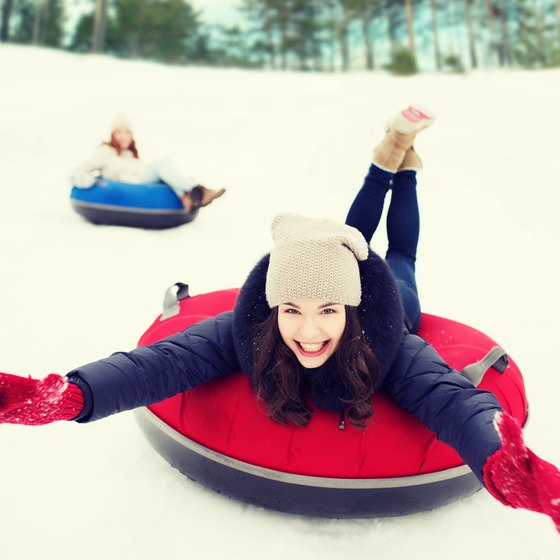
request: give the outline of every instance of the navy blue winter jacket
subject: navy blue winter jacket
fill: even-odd
[[[393,278],[382,259],[373,253],[361,263],[362,301],[358,311],[367,342],[375,351],[381,366],[379,386],[402,407],[417,417],[442,440],[454,448],[482,482],[482,469],[488,456],[502,445],[493,423],[494,417],[501,408],[495,396],[488,392],[478,390],[463,375],[449,367],[431,346],[418,336],[407,333],[403,327],[402,310]],[[149,346],[140,347],[128,353],[117,353],[105,359],[77,368],[68,374],[69,380],[81,386],[85,396],[85,406],[77,421],[88,422],[119,412],[155,403],[213,379],[242,370],[250,375],[252,367],[252,334],[255,327],[270,311],[263,295],[268,256],[258,263],[241,290],[234,310],[203,321],[181,332]],[[345,396],[333,369],[333,358],[316,370],[311,371],[311,396],[315,405],[330,410],[336,410]]]
[[[207,320],[152,345],[136,349],[129,353],[117,353],[106,359],[86,365],[71,372],[69,379],[85,389],[87,405],[77,421],[92,421],[123,411],[155,403],[215,378],[240,370],[232,335],[232,313],[228,312]],[[480,479],[485,458],[500,447],[500,440],[492,424],[495,412],[501,409],[495,397],[490,393],[478,390],[460,373],[450,368],[439,356],[434,349],[418,336],[407,334],[383,385],[383,390],[404,408],[420,419],[443,441],[455,448]]]

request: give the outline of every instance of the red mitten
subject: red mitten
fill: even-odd
[[[63,377],[57,374],[50,374],[41,380],[0,373],[0,423],[35,425],[47,424],[59,420],[69,420],[74,418],[82,411],[84,404],[84,399],[82,391],[77,385],[70,383]]]
[[[515,419],[506,413],[499,413],[496,417],[495,424],[502,441],[502,447],[492,454],[487,460],[483,469],[484,482],[489,492],[502,503],[513,508],[522,508],[549,515],[560,533],[560,471],[553,465],[541,459],[525,446],[521,428]]]

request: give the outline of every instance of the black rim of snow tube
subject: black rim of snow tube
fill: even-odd
[[[469,467],[465,465],[422,475],[393,478],[357,479],[317,477],[287,473],[250,464],[217,452],[197,443],[176,431],[145,407],[133,412],[141,430],[152,446],[172,465],[188,477],[217,492],[253,505],[287,513],[328,518],[365,518],[407,515],[436,508],[473,494],[480,489],[481,485]]]
[[[123,207],[119,206],[84,202],[71,199],[73,209],[80,215],[89,221],[96,224],[135,227],[149,229],[164,229],[178,226],[190,222],[196,217],[198,210],[191,212],[184,210],[168,209],[158,209]]]

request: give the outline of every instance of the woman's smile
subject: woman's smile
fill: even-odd
[[[279,306],[278,317],[278,326],[282,339],[288,348],[293,352],[300,364],[307,368],[316,368],[324,364],[334,353],[337,349],[346,325],[346,314],[344,305],[330,302],[307,300],[286,303]]]
[[[327,350],[331,340],[331,339],[317,343],[306,343],[296,340],[294,341],[297,347],[301,354],[307,357],[315,357],[320,355]]]

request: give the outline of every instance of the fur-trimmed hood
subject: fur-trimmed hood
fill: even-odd
[[[367,260],[359,262],[362,296],[361,302],[358,308],[358,314],[367,343],[377,356],[380,368],[380,374],[376,388],[380,387],[402,344],[405,333],[402,304],[394,278],[384,260],[370,250]],[[265,297],[266,274],[269,262],[269,255],[265,255],[256,265],[241,288],[233,314],[233,328],[236,353],[242,368],[252,380],[253,369],[253,347],[256,326],[267,318],[271,312]],[[334,411],[343,410],[346,405],[341,401],[347,397],[343,383],[335,367],[335,361],[332,356],[324,365],[318,368],[307,370],[311,389],[311,398],[314,404],[324,409]]]

